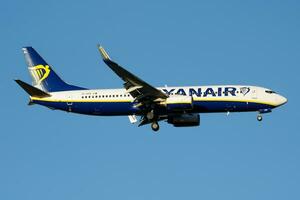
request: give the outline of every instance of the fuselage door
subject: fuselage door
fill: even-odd
[[[251,94],[252,99],[257,99],[257,91],[258,93],[257,89],[252,89]]]

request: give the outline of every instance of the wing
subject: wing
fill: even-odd
[[[122,67],[117,64],[116,62],[112,61],[107,53],[104,49],[104,48],[99,45],[98,44],[98,48],[103,60],[124,82],[124,86],[128,93],[129,93],[134,97],[136,102],[140,102],[142,104],[152,102],[159,102],[164,100],[169,96],[147,83],[136,76]]]

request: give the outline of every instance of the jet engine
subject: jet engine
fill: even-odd
[[[193,113],[191,114],[173,115],[169,116],[168,119],[168,123],[173,124],[173,126],[178,127],[184,127],[195,126],[199,126],[200,124],[200,115],[198,114],[193,114]]]

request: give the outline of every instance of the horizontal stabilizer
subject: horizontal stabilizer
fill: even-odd
[[[35,97],[41,98],[46,97],[50,97],[51,95],[41,90],[26,83],[20,80],[15,80],[17,84],[25,90],[30,96]]]

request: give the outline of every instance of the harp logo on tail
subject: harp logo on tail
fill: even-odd
[[[37,65],[31,68],[30,69],[31,73],[35,80],[38,85],[49,76],[50,72],[50,67],[47,65],[43,66],[45,65]]]

